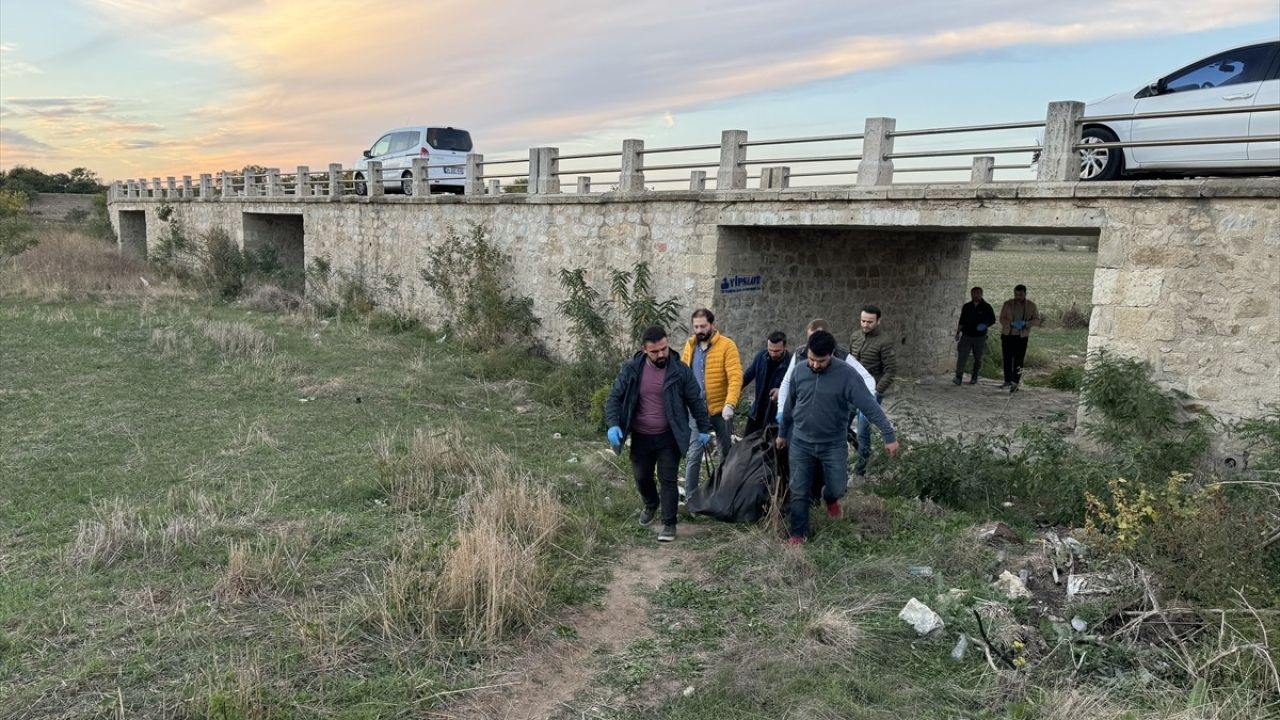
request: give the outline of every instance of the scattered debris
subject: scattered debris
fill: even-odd
[[[694,686],[687,686],[683,691],[682,695],[687,698],[692,696],[694,694],[695,690]]]
[[[1077,632],[1083,633],[1087,630],[1088,626],[1087,622],[1077,615],[1072,618],[1070,622],[1072,628]]]
[[[985,542],[993,545],[1006,542],[1020,544],[1024,541],[1004,522],[993,522],[982,527],[979,531],[979,538]]]
[[[951,657],[956,660],[963,660],[964,657],[968,648],[969,641],[967,635],[964,633],[960,633],[958,640],[951,653]]]
[[[1098,574],[1070,574],[1067,579],[1067,596],[1110,594],[1116,590],[1116,582],[1114,578],[1108,575]]]
[[[1011,599],[1026,598],[1031,598],[1032,594],[1021,580],[1006,570],[1002,572],[995,582],[991,583],[993,588],[1003,593]]]
[[[570,464],[575,464],[579,462],[579,458],[575,455],[570,457],[567,461]]]
[[[908,573],[913,576],[929,578],[933,576],[933,570],[931,566],[923,565],[915,565],[907,567]]]
[[[562,435],[560,432],[557,432],[553,433],[552,438],[556,440],[562,439]]]
[[[941,617],[929,607],[913,597],[908,602],[900,612],[898,617],[913,626],[919,636],[923,637],[941,631],[944,627],[944,623]]]

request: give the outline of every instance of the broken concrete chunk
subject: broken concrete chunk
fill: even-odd
[[[923,637],[940,630],[945,626],[941,617],[926,605],[912,597],[900,612],[898,618],[912,625],[918,634]]]
[[[1019,578],[1006,570],[991,584],[993,588],[1003,593],[1011,599],[1026,598],[1032,597],[1031,593]]]

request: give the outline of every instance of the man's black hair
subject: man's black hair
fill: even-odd
[[[642,335],[642,343],[647,344],[656,343],[668,337],[666,329],[659,325],[654,325],[647,328]]]
[[[1026,286],[1022,284],[1020,284],[1015,286],[1014,291],[1017,292],[1026,292]]]
[[[836,339],[832,334],[826,331],[817,331],[808,337],[807,346],[807,350],[809,358],[820,357],[824,357],[832,355],[836,347]]]
[[[862,308],[861,312],[865,313],[872,314],[877,318],[881,317],[882,313],[881,309],[877,306],[868,304]]]
[[[984,292],[982,288],[978,286],[974,286],[976,287],[971,288],[971,293],[975,291],[982,292]]]
[[[773,344],[781,343],[785,345],[787,338],[785,332],[779,331],[775,331],[769,335],[767,339],[769,343],[775,343]]]
[[[699,308],[692,312],[691,319],[695,319],[699,317],[705,318],[709,324],[715,324],[715,317],[712,311],[707,308]]]

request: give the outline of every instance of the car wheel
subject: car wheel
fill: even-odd
[[[411,172],[407,171],[402,174],[401,189],[403,195],[408,196],[413,195],[413,177]]]
[[[359,196],[367,195],[368,190],[367,185],[364,181],[364,176],[360,173],[356,173],[354,176],[354,181],[355,194]]]
[[[1117,148],[1080,149],[1081,166],[1080,179],[1087,181],[1101,181],[1118,179],[1123,169],[1123,151]],[[1117,136],[1109,129],[1102,127],[1093,127],[1085,130],[1082,137],[1082,144],[1113,143],[1118,141]]]

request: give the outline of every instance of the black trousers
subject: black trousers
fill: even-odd
[[[669,431],[662,435],[647,435],[633,432],[631,439],[630,456],[637,489],[643,500],[646,508],[660,508],[663,525],[676,525],[677,521],[679,463],[681,452],[673,434]],[[655,467],[657,472],[657,484],[655,487]]]
[[[1003,376],[1006,383],[1020,383],[1021,376],[1027,350],[1029,338],[1016,335],[1001,335],[1001,345],[1003,361]]]

